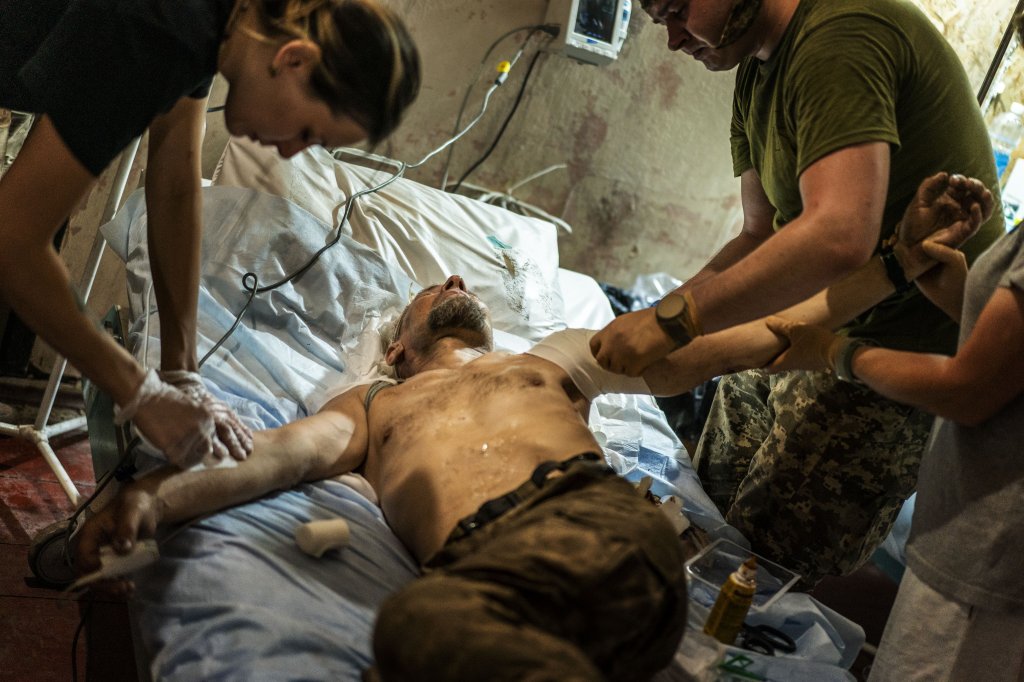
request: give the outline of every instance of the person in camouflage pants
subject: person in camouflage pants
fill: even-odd
[[[708,494],[727,519],[751,541],[753,550],[802,574],[802,586],[810,588],[826,575],[848,573],[864,563],[887,535],[904,500],[915,490],[916,473],[934,417],[917,409],[880,398],[876,393],[857,384],[841,381],[829,373],[796,371],[773,375],[756,369],[722,378],[694,458],[694,466]]]
[[[378,670],[369,672],[366,679],[487,680],[647,680],[671,658],[685,629],[687,592],[683,548],[663,513],[596,458],[572,464],[563,475],[549,479],[511,510],[488,521],[489,513],[464,518],[440,552],[425,563],[426,574],[384,602],[377,620],[374,647]]]

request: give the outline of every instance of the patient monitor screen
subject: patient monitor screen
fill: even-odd
[[[579,0],[575,26],[575,33],[606,43],[611,43],[615,25],[616,13],[620,0]]]

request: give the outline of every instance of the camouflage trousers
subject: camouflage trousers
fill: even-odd
[[[427,563],[427,572],[387,600],[380,611],[374,633],[374,651],[378,670],[367,675],[367,679],[400,680],[572,681],[648,679],[671,661],[685,629],[687,596],[682,545],[665,515],[603,464],[583,463],[571,466],[564,475],[549,479],[541,490],[510,511],[468,535],[449,543]]]
[[[694,466],[708,494],[726,518],[750,540],[755,551],[802,574],[802,587],[810,588],[826,575],[844,575],[863,564],[889,532],[904,500],[915,490],[918,467],[934,418],[919,410],[890,401],[861,385],[839,381],[832,374],[795,371],[772,376],[758,369],[722,377],[702,435],[694,454]]]

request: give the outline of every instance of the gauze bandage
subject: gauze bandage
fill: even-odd
[[[302,551],[319,559],[328,550],[343,548],[349,543],[350,531],[348,523],[344,519],[339,518],[308,522],[298,527],[295,532],[295,540]]]
[[[651,395],[652,391],[642,377],[631,377],[613,373],[604,369],[597,363],[590,350],[590,339],[597,331],[582,329],[567,329],[553,333],[529,350],[528,354],[543,358],[555,364],[564,370],[587,399],[592,400],[601,394],[610,393],[640,394]]]

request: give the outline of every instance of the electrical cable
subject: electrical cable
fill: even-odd
[[[257,275],[251,271],[244,274],[242,278],[242,287],[249,295],[241,310],[237,313],[231,326],[199,361],[198,368],[202,367],[205,363],[227,340],[233,334],[256,295],[272,291],[299,277],[310,269],[325,252],[340,241],[344,226],[354,206],[355,201],[362,196],[379,191],[404,176],[406,170],[421,166],[434,156],[452,145],[480,121],[486,111],[494,91],[504,82],[512,63],[503,63],[499,67],[499,75],[486,92],[478,114],[459,132],[415,163],[411,164],[400,162],[397,170],[389,177],[375,186],[369,187],[352,194],[346,201],[344,209],[338,221],[334,237],[318,250],[300,267],[276,282],[261,286]]]
[[[492,52],[503,40],[516,33],[525,30],[530,31],[510,63],[513,67],[522,54],[530,40],[538,31],[543,31],[553,38],[557,36],[560,30],[557,25],[549,24],[532,25],[522,26],[508,31],[500,36],[493,42],[485,53],[473,77],[467,86],[453,127],[452,136],[458,131],[469,98],[474,86],[478,82]],[[452,148],[447,155],[440,185],[442,191],[447,184],[454,148]]]
[[[515,100],[510,110],[502,124],[497,134],[488,148],[475,163],[474,163],[462,175],[452,188],[451,192],[456,193],[468,176],[487,160],[502,138],[510,122],[518,109],[535,66],[542,53],[538,51],[533,57],[528,67]]]
[[[68,527],[65,533],[62,553],[62,557],[69,567],[73,564],[70,549],[70,541],[77,528],[78,518],[88,509],[91,504],[103,491],[110,482],[123,474],[123,467],[134,453],[135,448],[141,443],[141,439],[137,436],[130,441],[123,454],[115,466],[105,473],[90,496],[82,503],[68,519]]]
[[[72,682],[77,682],[78,678],[77,653],[77,647],[80,636],[88,619],[91,615],[92,605],[90,601],[84,608],[82,616],[74,634],[71,645],[71,678]]]

